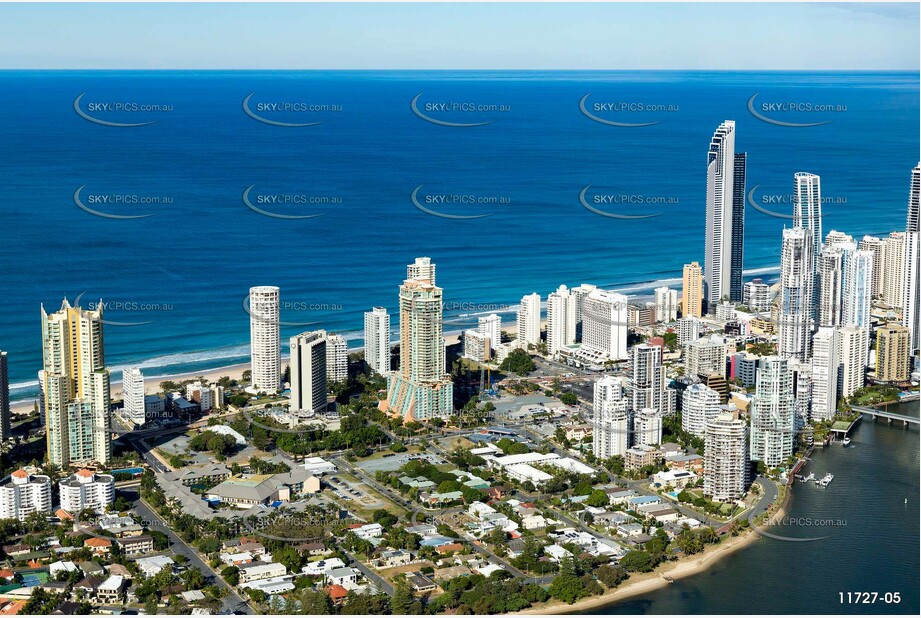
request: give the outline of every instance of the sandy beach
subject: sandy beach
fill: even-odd
[[[665,577],[676,580],[688,577],[705,571],[723,558],[756,542],[762,536],[753,530],[749,530],[739,536],[730,538],[716,545],[711,546],[699,554],[661,565],[650,573],[634,574],[622,585],[601,595],[583,599],[571,605],[555,601],[535,606],[509,615],[549,615],[558,614],[589,613],[594,609],[610,605],[616,602],[648,593],[671,584]],[[777,519],[782,519],[785,513],[786,499],[773,516]]]

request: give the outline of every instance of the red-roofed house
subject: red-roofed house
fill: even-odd
[[[84,540],[84,547],[90,548],[96,555],[104,555],[110,552],[112,545],[112,541],[105,539],[96,537],[92,537]]]
[[[348,594],[348,590],[339,584],[332,584],[334,585],[327,586],[325,590],[335,605],[341,605],[345,600]]]

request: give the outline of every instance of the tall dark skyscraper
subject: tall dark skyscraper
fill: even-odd
[[[742,303],[743,299],[743,266],[744,244],[744,229],[746,189],[746,171],[747,153],[738,153],[734,155],[732,226],[729,297],[730,301]]]

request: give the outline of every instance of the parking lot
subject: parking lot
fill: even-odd
[[[426,453],[411,454],[405,453],[356,463],[355,466],[372,476],[377,470],[386,471],[396,471],[413,459],[423,459],[435,465],[440,465],[447,462],[436,454]]]

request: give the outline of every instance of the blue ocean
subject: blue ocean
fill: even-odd
[[[459,331],[494,310],[510,318],[521,295],[585,282],[645,296],[662,283],[678,285],[683,264],[703,257],[706,154],[713,131],[724,119],[736,120],[736,150],[748,152],[748,190],[755,205],[746,209],[745,278],[775,276],[794,172],[809,171],[822,175],[824,230],[839,229],[854,235],[887,233],[904,227],[910,172],[919,159],[919,90],[917,73],[691,72],[210,72],[0,71],[0,166],[5,194],[0,230],[0,291],[3,301],[0,348],[8,352],[13,399],[34,395],[41,361],[40,305],[55,311],[65,297],[90,307],[105,302],[107,364],[114,369],[139,364],[150,375],[212,369],[248,359],[247,289],[257,284],[281,287],[283,337],[316,327],[342,333],[359,347],[364,311],[381,304],[394,312],[405,265],[418,256],[432,256],[445,294],[446,331]]]

